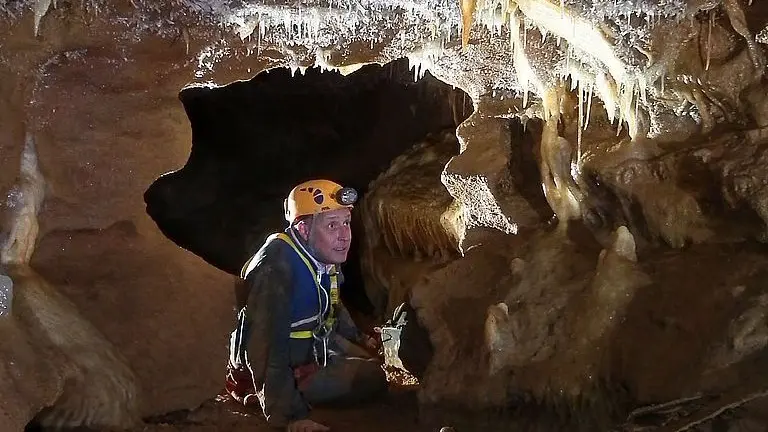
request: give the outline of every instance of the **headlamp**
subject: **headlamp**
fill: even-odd
[[[349,187],[344,187],[338,191],[335,198],[338,203],[345,206],[352,205],[357,201],[358,195],[357,191],[353,188]]]

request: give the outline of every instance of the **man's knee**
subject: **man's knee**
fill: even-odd
[[[338,359],[337,362],[315,373],[313,377],[309,379],[306,386],[302,391],[309,402],[313,404],[347,404],[372,398],[382,394],[387,390],[386,376],[377,360],[351,359]]]
[[[375,360],[361,360],[362,364],[354,378],[353,387],[354,391],[362,397],[371,396],[376,396],[386,391],[388,386],[386,375],[379,362]]]

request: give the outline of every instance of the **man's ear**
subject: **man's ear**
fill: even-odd
[[[307,241],[307,240],[309,236],[309,226],[306,219],[296,224],[296,229],[302,239],[302,240]]]

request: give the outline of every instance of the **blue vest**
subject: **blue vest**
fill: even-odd
[[[276,233],[267,238],[264,247],[272,242],[277,241],[291,250],[285,252],[287,257],[293,284],[293,293],[291,301],[291,338],[300,339],[308,339],[313,337],[312,331],[324,326],[329,329],[334,326],[336,319],[336,306],[339,302],[338,283],[338,267],[334,265],[331,274],[325,273],[321,275],[310,259],[303,252],[300,246],[296,244],[289,234],[283,233]],[[250,260],[243,269],[241,276],[245,278],[252,269]]]

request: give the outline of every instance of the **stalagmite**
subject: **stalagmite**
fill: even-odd
[[[134,426],[138,423],[139,411],[138,389],[134,372],[128,366],[126,360],[112,344],[78,312],[74,305],[26,264],[13,264],[7,267],[17,289],[13,315],[18,323],[28,329],[41,350],[53,348],[59,362],[66,367],[66,385],[53,405],[45,409],[37,416],[37,420],[43,427],[55,429],[88,426],[99,428],[125,428]],[[26,377],[31,381],[35,377]]]
[[[21,263],[28,263],[32,256],[39,231],[38,214],[41,208],[45,193],[45,181],[39,169],[34,135],[28,131],[21,160],[20,173],[20,182],[10,194],[11,198],[9,201],[13,212],[10,231],[7,239],[0,249],[0,263],[4,264]]]
[[[71,303],[29,266],[39,231],[37,218],[44,199],[45,181],[39,169],[34,134],[28,130],[21,158],[19,184],[11,194],[12,220],[9,235],[0,252],[0,263],[9,277],[0,273],[0,317],[14,319],[15,325],[0,327],[0,340],[12,336],[4,332],[18,332],[19,327],[27,330],[29,339],[39,351],[55,349],[56,360],[65,372],[66,384],[55,403],[39,414],[38,421],[45,427],[75,427],[80,426],[125,427],[134,425],[138,418],[138,407],[136,378],[124,359],[108,341],[89,323],[85,320]],[[13,346],[0,351],[0,357],[13,358]],[[23,386],[33,385],[35,376],[21,377]]]

